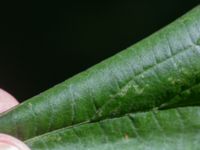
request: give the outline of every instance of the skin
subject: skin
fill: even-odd
[[[0,150],[30,150],[23,142],[11,136],[4,134],[0,133]],[[15,98],[5,91],[1,89],[0,90],[0,113],[7,111],[12,108],[19,104],[19,103]]]

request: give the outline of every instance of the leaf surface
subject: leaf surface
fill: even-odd
[[[160,111],[152,111],[143,113],[129,114],[119,118],[110,119],[94,123],[87,124],[58,130],[26,141],[27,144],[34,149],[41,150],[67,150],[65,149],[74,150],[140,150],[147,150],[151,149],[156,150],[174,150],[178,149],[183,150],[199,150],[200,134],[200,107],[187,107],[183,108],[179,108]]]
[[[146,149],[157,148],[170,149],[188,148],[196,149],[199,138],[199,107],[194,106],[200,104],[200,7],[198,6],[169,25],[145,39],[117,54],[109,58],[81,73],[30,99],[8,112],[1,114],[0,119],[0,132],[10,134],[27,142],[32,149],[71,149],[118,149]],[[177,111],[180,107],[185,107],[180,109],[185,113],[176,114],[182,116],[174,116]],[[157,110],[159,114],[154,116],[151,110]],[[135,125],[135,121],[131,122],[131,118],[135,119],[136,116],[136,129],[132,129]],[[143,140],[147,144],[141,144]],[[137,122],[141,119],[141,123]],[[183,122],[177,120],[182,120]]]

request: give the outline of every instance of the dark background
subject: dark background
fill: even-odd
[[[169,0],[165,1],[161,0],[137,0],[126,0],[120,1],[116,0],[98,1],[77,0],[71,1],[51,1],[29,1],[25,3],[17,1],[14,3],[9,1],[5,4],[1,5],[0,12],[0,87],[8,91],[21,101],[33,96],[58,83],[82,71],[108,57],[120,51],[147,36],[169,23],[189,10],[198,4],[198,1],[190,0]]]

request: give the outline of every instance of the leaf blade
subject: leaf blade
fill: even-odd
[[[55,130],[65,127],[71,126],[87,122],[92,122],[125,115],[124,114],[142,111],[148,111],[152,109],[159,108],[164,105],[166,108],[171,107],[183,106],[199,104],[200,87],[198,87],[200,79],[200,48],[199,44],[200,38],[200,5],[182,17],[158,32],[152,35],[146,39],[128,48],[124,51],[71,78],[60,84],[34,97],[23,103],[16,108],[9,112],[2,114],[0,118],[0,132],[10,134],[24,140]],[[187,95],[179,96],[186,91]],[[197,89],[192,87],[197,85]]]
[[[185,108],[180,108],[158,111],[157,112],[153,111],[143,113],[129,114],[123,117],[111,119],[104,120],[99,122],[82,125],[76,127],[66,128],[31,139],[25,142],[33,149],[42,150],[46,149],[51,150],[57,149],[58,150],[74,149],[87,150],[85,149],[93,150],[97,150],[106,149],[104,150],[114,149],[119,150],[124,149],[129,150],[133,149],[137,150],[156,149],[181,149],[186,150],[191,149],[195,150],[199,149],[200,135],[200,121],[199,119],[200,115],[200,111],[199,107],[183,107]]]

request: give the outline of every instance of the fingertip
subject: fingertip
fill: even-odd
[[[0,150],[30,150],[30,148],[25,144],[21,141],[11,136],[4,134],[0,134]]]
[[[11,95],[7,92],[2,89],[0,89],[0,113],[6,111],[15,106],[19,104],[19,102]]]

